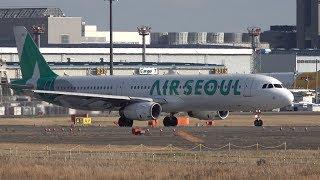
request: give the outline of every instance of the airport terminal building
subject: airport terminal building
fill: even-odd
[[[114,48],[114,61],[117,65],[115,70],[115,74],[122,74],[133,75],[138,68],[149,67],[166,67],[164,72],[160,71],[159,74],[168,73],[170,69],[181,74],[208,74],[215,69],[214,67],[226,69],[228,73],[250,73],[251,49],[209,49],[205,48],[201,49],[185,48],[147,48],[146,55],[146,63],[142,63],[141,58],[142,48]],[[41,48],[44,57],[53,68],[54,69],[59,69],[60,74],[77,75],[90,75],[91,69],[94,68],[105,68],[107,72],[109,69],[109,49],[105,48]],[[8,72],[7,73],[10,79],[20,78],[19,60],[16,48],[0,48],[0,57],[6,64]],[[184,71],[181,69],[193,69],[193,71]],[[120,70],[116,70],[118,66]]]
[[[301,50],[295,49],[297,50],[273,50],[269,53],[262,53],[261,56],[261,73],[284,72],[302,73],[305,72],[315,72],[320,70],[320,51],[318,50],[310,50],[312,49]]]

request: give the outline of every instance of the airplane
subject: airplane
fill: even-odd
[[[177,117],[174,115],[179,112],[186,112],[189,116],[203,120],[223,120],[227,118],[230,111],[244,111],[269,110],[293,104],[293,97],[292,93],[282,86],[281,82],[274,78],[262,75],[250,74],[201,75],[138,75],[86,76],[59,76],[51,70],[25,27],[17,26],[14,31],[20,63],[22,78],[11,82],[10,87],[17,92],[22,92],[30,94],[44,101],[57,105],[70,108],[94,111],[119,111],[120,116],[118,122],[119,126],[124,127],[131,127],[133,124],[133,120],[145,121],[158,119],[163,111],[171,114],[164,118],[163,122],[164,126],[177,126]],[[255,126],[262,126],[262,119],[260,124],[255,122]]]

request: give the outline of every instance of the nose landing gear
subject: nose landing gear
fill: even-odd
[[[261,111],[259,110],[258,109],[255,113],[255,115],[254,126],[259,127],[263,126],[263,122],[261,118]]]

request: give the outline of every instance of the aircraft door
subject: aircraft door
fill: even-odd
[[[244,91],[243,96],[246,97],[251,97],[252,95],[252,90],[253,80],[254,82],[253,78],[246,78],[244,85]]]

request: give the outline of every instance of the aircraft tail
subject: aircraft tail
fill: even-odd
[[[15,27],[14,28],[14,33],[18,52],[19,56],[22,78],[21,80],[16,81],[17,84],[30,85],[37,86],[37,82],[39,78],[56,78],[58,75],[51,70],[32,38],[25,27],[21,26],[17,26]]]

